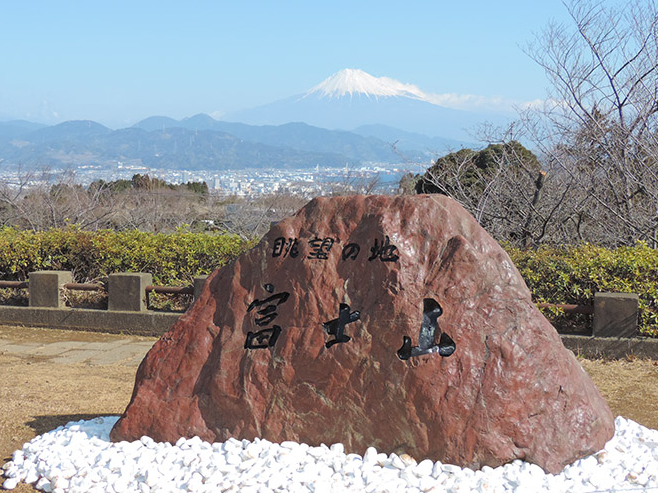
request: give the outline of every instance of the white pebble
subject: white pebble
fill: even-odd
[[[444,472],[443,473],[442,463],[438,461],[434,463],[432,473],[432,477],[436,479],[440,477]]]
[[[629,420],[616,418],[616,434],[602,451],[575,462],[558,475],[547,475],[538,466],[518,460],[497,468],[485,467],[478,471],[424,459],[418,463],[408,455],[378,453],[374,447],[369,447],[363,457],[356,454],[346,454],[343,444],[314,447],[290,441],[279,444],[257,439],[253,441],[230,439],[221,444],[209,444],[196,437],[178,440],[177,445],[155,442],[147,436],[133,442],[109,443],[109,431],[118,418],[98,418],[72,423],[35,438],[12,454],[12,460],[3,465],[3,487],[11,491],[22,480],[43,491],[57,493],[123,491],[146,493],[158,491],[233,491],[261,493],[277,491],[328,493],[335,491],[394,492],[453,492],[502,493],[592,491],[596,490],[621,491],[641,488],[658,490],[658,431],[645,428]]]
[[[400,454],[400,459],[404,462],[405,466],[411,466],[416,465],[417,461],[412,457],[407,454]]]
[[[434,464],[431,460],[425,459],[415,466],[413,473],[420,477],[425,476],[430,476],[433,470]]]
[[[461,468],[455,465],[449,464],[443,464],[442,466],[442,470],[447,473],[451,474],[455,474],[460,473],[463,471]]]
[[[7,490],[13,490],[17,485],[20,479],[16,478],[9,478],[5,480],[3,484],[3,488]]]
[[[377,454],[378,456],[377,450],[373,447],[368,447],[365,452],[363,458],[363,462],[366,464],[374,464],[377,460]]]
[[[336,443],[332,445],[331,444],[330,450],[335,453],[338,454],[343,454],[344,452],[344,445],[341,443]]]
[[[406,465],[404,461],[396,454],[392,453],[389,457],[390,465],[391,467],[402,470],[406,468]]]
[[[44,477],[43,477],[36,483],[35,487],[36,489],[40,489],[46,492],[46,493],[50,493],[52,490],[52,486],[49,480]]]

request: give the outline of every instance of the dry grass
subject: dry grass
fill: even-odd
[[[35,436],[51,430],[72,420],[89,419],[101,415],[115,415],[123,412],[132,392],[136,368],[116,365],[96,366],[81,364],[62,364],[54,363],[45,358],[29,358],[0,354],[0,463],[10,460],[11,453]],[[658,362],[638,359],[617,361],[587,360],[582,359],[581,363],[592,378],[611,408],[615,416],[622,415],[650,428],[658,429]],[[93,333],[0,326],[0,338],[16,339],[19,333],[23,342],[71,340],[109,341],[123,336]],[[15,491],[20,492],[30,492],[37,491],[22,483]]]
[[[580,362],[590,376],[616,416],[622,416],[637,422],[648,428],[658,429],[658,361],[631,358],[626,360],[618,360],[614,361],[581,359]]]

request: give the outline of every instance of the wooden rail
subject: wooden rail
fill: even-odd
[[[568,314],[584,314],[591,315],[595,312],[593,305],[556,304],[546,303],[540,303],[536,306],[540,308],[556,308],[561,309]],[[165,286],[149,285],[145,287],[147,293],[153,292],[164,294],[193,294],[193,286]],[[105,288],[102,284],[84,283],[72,283],[64,283],[63,287],[67,289],[76,290],[89,291],[104,290]],[[25,289],[29,287],[29,281],[0,281],[0,288],[4,288]]]
[[[195,289],[191,286],[165,286],[150,285],[146,286],[147,294],[151,292],[165,294],[193,294]],[[63,288],[72,290],[91,291],[106,290],[105,286],[101,284],[85,283],[75,283],[67,283],[62,285]],[[29,281],[0,281],[0,288],[27,289],[29,288]]]
[[[147,285],[146,288],[146,292],[148,293],[152,292],[164,294],[193,294],[193,287],[191,286],[184,287],[178,286],[163,286]]]
[[[80,283],[67,283],[62,285],[65,289],[76,290],[89,291],[104,290],[105,288],[102,284]]]
[[[592,315],[594,312],[594,305],[585,305],[563,304],[539,303],[537,306],[540,308],[557,308],[562,309],[565,313],[570,314],[585,314]]]
[[[27,289],[29,285],[27,281],[0,281],[0,288],[6,288],[23,289]]]

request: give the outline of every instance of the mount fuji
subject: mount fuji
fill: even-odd
[[[475,131],[477,126],[485,121],[496,124],[504,123],[505,119],[502,115],[482,114],[452,109],[433,103],[428,95],[412,84],[406,84],[388,77],[375,77],[361,70],[345,69],[336,73],[304,93],[261,106],[225,115],[222,120],[258,125],[278,125],[291,122],[302,122],[319,127],[352,131],[363,126],[373,129],[382,126],[431,137],[441,137],[447,141],[452,140],[456,142],[472,141],[474,137],[469,132]]]
[[[351,99],[353,95],[377,98],[381,97],[402,97],[428,101],[427,96],[415,86],[408,84],[404,84],[394,79],[386,77],[377,78],[361,70],[355,69],[345,69],[334,74],[309,90],[304,97],[308,97],[314,94],[321,98],[336,99],[349,95]]]

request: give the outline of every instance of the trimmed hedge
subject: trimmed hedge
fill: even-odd
[[[43,232],[22,231],[3,226],[0,230],[0,280],[25,280],[30,272],[40,270],[71,270],[77,282],[99,281],[116,272],[150,272],[156,285],[190,285],[194,276],[207,274],[223,265],[254,245],[255,241],[246,241],[235,235],[215,235],[203,233],[193,233],[183,230],[170,234],[154,234],[133,230],[116,232],[109,230],[94,232],[83,231],[73,227],[66,229],[53,229]]]
[[[612,250],[587,244],[575,246],[553,247],[540,247],[535,250],[521,250],[516,248],[506,247],[508,253],[522,275],[533,295],[533,301],[560,304],[592,304],[594,292],[610,292],[637,293],[639,297],[640,318],[638,322],[641,334],[649,336],[658,337],[658,251],[649,247],[644,243],[639,243],[633,247],[622,247]],[[564,323],[566,319],[558,310],[545,311],[545,315],[558,325]]]
[[[210,273],[255,245],[256,240],[246,241],[235,235],[194,233],[182,229],[173,234],[157,234],[140,232],[136,230],[117,232],[107,230],[96,232],[82,231],[74,227],[62,230],[55,229],[44,232],[21,231],[3,226],[0,230],[0,280],[25,280],[30,272],[38,270],[71,270],[77,282],[100,281],[115,272],[150,272],[157,285],[189,285],[193,277]],[[589,245],[558,247],[540,247],[534,250],[522,250],[506,246],[507,251],[529,287],[536,302],[579,304],[590,304],[596,291],[639,293],[640,301],[640,331],[645,335],[658,336],[658,251],[640,242],[636,247],[622,247],[615,250]],[[543,311],[557,325],[588,323],[585,316],[565,316],[557,310]]]

